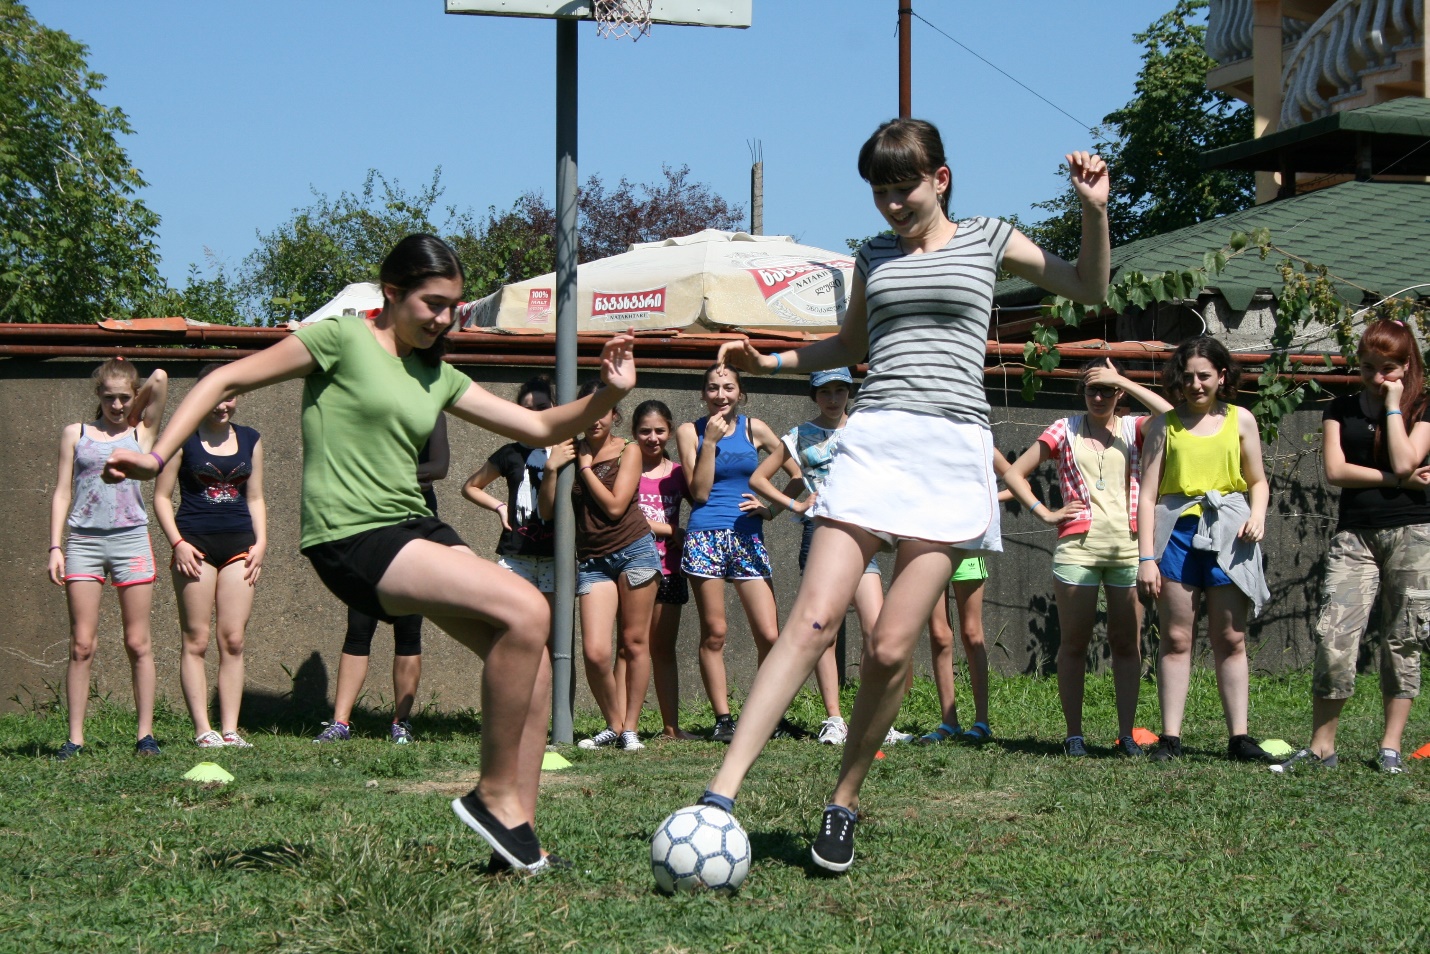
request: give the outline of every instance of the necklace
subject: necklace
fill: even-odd
[[[1108,448],[1108,444],[1099,441],[1101,445],[1100,449],[1096,451],[1098,464],[1098,474],[1095,484],[1095,488],[1100,491],[1106,489],[1106,483],[1104,477],[1104,461]],[[1083,439],[1090,442],[1092,438],[1091,427],[1084,416],[1083,424],[1088,433]],[[1109,426],[1109,437],[1112,433],[1111,426]]]

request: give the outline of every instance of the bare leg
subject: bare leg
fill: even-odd
[[[1158,692],[1162,718],[1163,734],[1180,737],[1187,693],[1189,688],[1195,620],[1201,591],[1179,582],[1164,578],[1157,603],[1160,632]]]
[[[649,688],[651,673],[651,657],[649,639],[651,617],[658,588],[655,578],[636,588],[631,588],[627,576],[623,573],[617,583],[620,599],[621,654],[626,663],[624,691],[625,701],[621,731],[638,731],[639,718]]]
[[[755,643],[758,663],[762,665],[779,634],[777,609],[772,586],[768,579],[734,580],[733,585],[745,611]]]
[[[218,573],[215,567],[202,563],[200,576],[197,580],[173,568],[171,575],[176,593],[181,634],[180,679],[183,695],[193,723],[195,739],[211,731],[206,666],[206,656],[211,630],[210,622],[215,609]]]
[[[959,726],[956,699],[956,673],[954,649],[954,632],[949,619],[948,590],[946,586],[938,597],[927,621],[933,676],[939,698],[943,722],[950,727]]]
[[[859,790],[876,755],[898,713],[914,647],[937,600],[953,570],[952,547],[906,539],[900,543],[892,584],[880,617],[865,644],[860,686],[854,703],[849,734],[844,747],[840,776],[830,802],[853,810],[857,809]]]
[[[334,722],[350,723],[352,710],[360,694],[368,671],[369,657],[343,653],[340,657],[335,697]]]
[[[840,703],[840,690],[835,643],[831,642],[816,664],[815,670],[816,684],[825,708],[827,718],[842,718]]]
[[[1216,668],[1218,688],[1230,737],[1248,733],[1249,667],[1245,649],[1245,631],[1249,601],[1243,593],[1232,584],[1206,588],[1204,592],[1208,621],[1208,632]]]
[[[228,565],[218,572],[215,603],[219,654],[218,689],[221,732],[237,732],[244,682],[244,653],[247,625],[250,619],[255,589],[244,580],[244,563],[239,561]]]
[[[729,715],[729,704],[727,678],[723,652],[727,631],[727,624],[724,600],[725,585],[723,579],[690,577],[689,581],[694,594],[700,619],[701,639],[699,649],[699,663],[703,684],[716,717]]]
[[[92,662],[97,642],[97,630],[103,586],[100,581],[77,580],[66,583],[66,593],[71,625],[70,653],[66,673],[66,701],[68,713],[69,742],[80,745],[84,743],[83,725],[91,686]]]
[[[1313,733],[1310,749],[1317,756],[1323,758],[1336,752],[1336,737],[1340,713],[1348,700],[1313,697]]]
[[[656,603],[652,610],[651,631],[652,668],[657,699],[663,723],[663,736],[692,741],[698,737],[679,728],[679,681],[676,649],[682,605]]]
[[[419,653],[412,655],[394,655],[392,673],[394,696],[394,722],[405,722],[409,721],[419,687],[422,667],[422,657]]]
[[[592,585],[590,591],[578,597],[581,620],[581,644],[588,686],[608,726],[619,732],[622,724],[624,713],[623,687],[618,686],[613,667],[612,633],[619,602],[618,586],[610,580],[603,580]]]
[[[542,653],[540,665],[533,688],[530,705],[521,736],[518,758],[518,790],[524,819],[535,828],[535,815],[539,791],[542,761],[545,755],[551,709],[552,675],[549,653]]]
[[[989,718],[988,662],[982,616],[983,594],[983,581],[959,581],[952,584],[959,619],[960,633],[966,656],[968,673],[975,704],[975,721],[987,725]]]
[[[818,522],[804,578],[790,613],[765,665],[759,666],[734,739],[709,789],[719,794],[734,798],[744,778],[778,725],[789,705],[827,647],[835,640],[839,620],[844,616],[868,562],[880,544],[877,538],[853,526],[823,521]]]
[[[129,585],[118,589],[126,652],[130,661],[137,718],[136,738],[141,739],[152,734],[154,705],[156,692],[156,675],[151,643],[151,616],[153,583]]]
[[[1409,698],[1398,698],[1390,697],[1383,700],[1385,723],[1385,730],[1380,743],[1380,747],[1394,749],[1397,753],[1401,751],[1403,733],[1409,717],[1413,700]]]
[[[1118,716],[1118,737],[1131,736],[1135,723],[1141,677],[1140,639],[1142,611],[1135,587],[1105,587],[1108,618],[1108,635],[1113,673],[1115,699]]]
[[[1060,625],[1060,641],[1057,657],[1057,683],[1066,725],[1066,736],[1070,738],[1084,736],[1083,716],[1087,649],[1095,623],[1099,586],[1081,586],[1069,584],[1055,578],[1053,584]]]

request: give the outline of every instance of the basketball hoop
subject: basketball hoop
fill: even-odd
[[[591,9],[593,18],[596,22],[598,35],[605,38],[622,38],[629,37],[634,41],[649,34],[652,22],[651,17],[652,0],[592,0]]]

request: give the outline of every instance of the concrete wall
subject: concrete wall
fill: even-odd
[[[93,400],[87,379],[94,361],[8,359],[0,363],[0,446],[5,447],[9,514],[0,524],[0,695],[7,706],[51,699],[62,687],[67,655],[68,621],[64,595],[45,578],[45,548],[58,434],[64,424],[93,416]],[[246,724],[281,715],[316,719],[328,713],[346,618],[344,608],[326,591],[297,550],[301,452],[298,429],[300,384],[295,381],[242,399],[237,419],[261,430],[266,450],[270,545],[249,631]],[[1271,672],[1309,662],[1308,634],[1319,565],[1334,514],[1334,499],[1323,490],[1315,442],[1301,439],[1319,428],[1319,412],[1302,412],[1286,423],[1279,445],[1268,452],[1274,487],[1267,542],[1274,602],[1252,631],[1254,666]],[[1004,507],[1005,554],[993,558],[985,602],[985,623],[993,666],[1000,672],[1050,672],[1059,639],[1049,571],[1053,532],[1015,507]],[[460,498],[460,484],[501,442],[491,435],[457,421],[451,428],[452,475],[437,487],[442,513],[478,552],[489,555],[497,537],[494,518]],[[421,701],[449,709],[477,706],[480,665],[474,656],[428,626]],[[1011,459],[1049,423],[1076,406],[1069,397],[1044,396],[1035,407],[1023,404],[1012,379],[1005,388],[990,383],[998,445]],[[162,571],[154,597],[153,634],[161,694],[181,706],[178,676],[179,636],[172,583]],[[124,705],[132,705],[116,600],[106,593],[94,677],[95,689]],[[782,431],[812,411],[805,387],[795,378],[752,381],[750,411]],[[683,420],[700,414],[698,374],[643,372],[639,398],[659,397]],[[788,607],[797,586],[798,525],[782,517],[769,530],[779,604]],[[732,592],[727,656],[732,688],[748,688],[755,668],[752,642]],[[691,700],[702,694],[696,664],[697,622],[693,602],[686,610],[681,629],[682,695]],[[383,626],[375,643],[365,702],[375,706],[390,698],[390,640]],[[475,379],[509,398],[530,370],[475,368]],[[196,364],[176,361],[166,367],[173,381],[171,409],[191,385]],[[860,636],[851,613],[845,657],[847,676],[858,677]],[[1036,485],[1045,500],[1056,506],[1056,479],[1048,466]],[[167,566],[169,550],[156,524],[152,529],[157,560]],[[1091,665],[1100,667],[1108,656],[1105,641],[1096,639],[1089,653]],[[590,705],[581,677],[578,706]],[[919,666],[927,673],[927,649],[920,651]],[[930,501],[930,506],[958,506],[957,501]]]

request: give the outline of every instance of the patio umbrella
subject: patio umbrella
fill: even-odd
[[[767,236],[708,229],[692,235],[633,245],[627,252],[578,266],[578,331],[611,332],[626,330],[683,329],[700,323],[707,329],[774,328],[815,332],[835,331],[843,319],[854,262],[849,255],[798,244],[790,236]],[[555,275],[548,274],[506,286],[483,299],[463,306],[463,326],[513,331],[554,331]]]

